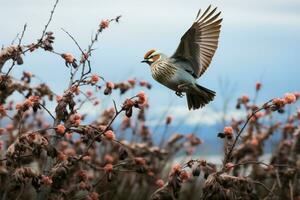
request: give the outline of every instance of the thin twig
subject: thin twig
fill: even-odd
[[[51,22],[56,8],[59,1],[60,0],[56,0],[55,4],[54,5],[52,10],[51,11],[50,16],[42,32],[42,34],[40,38],[38,43],[41,43],[43,38],[44,38],[45,35],[48,27],[50,23]]]
[[[293,189],[293,185],[291,180],[289,180],[289,184],[290,198],[292,200],[294,200],[294,194]]]
[[[20,192],[19,193],[16,199],[17,200],[19,200],[21,198],[24,191],[24,189],[25,185],[23,184],[21,184]]]
[[[258,181],[256,181],[252,180],[253,183],[263,186],[268,192],[274,196],[275,196],[275,195],[272,190],[271,190],[264,184]]]
[[[114,116],[106,127],[105,130],[104,130],[93,137],[92,141],[89,144],[86,148],[85,152],[84,152],[78,160],[80,161],[87,153],[94,143],[98,137],[99,137],[107,131],[108,131],[114,121],[120,113],[124,111],[123,107],[122,109],[119,110],[115,110],[115,114]]]
[[[11,45],[13,45],[18,38],[19,37],[19,33],[17,33],[17,34],[13,40],[12,39]]]
[[[60,0],[56,0],[55,4],[54,5],[52,10],[51,11],[50,16],[45,26],[43,31],[42,32],[41,38],[38,41],[38,45],[40,45],[41,44],[44,37],[46,33],[47,29],[49,25],[52,20],[55,10],[59,1]],[[42,171],[49,171],[51,168],[53,164],[53,158],[49,157],[47,157],[46,162],[43,166],[42,169]],[[49,191],[47,190],[42,190],[42,191],[38,193],[37,199],[41,200],[43,199],[47,199],[47,196]],[[56,147],[57,139],[58,138],[52,137],[50,141],[50,144]],[[59,122],[59,120],[55,119],[53,125],[53,127],[56,127]],[[27,51],[31,49],[29,48],[28,48]]]
[[[271,100],[269,101],[262,106],[262,107],[257,109],[251,113],[251,114],[247,119],[243,126],[240,130],[235,138],[235,139],[228,152],[227,154],[226,152],[225,158],[223,164],[224,165],[223,167],[225,170],[225,165],[228,161],[229,160],[231,159],[232,153],[241,135],[249,122],[252,118],[253,117],[254,117],[256,113],[260,112],[260,111],[265,109],[269,106],[268,103],[269,103],[273,100]]]
[[[22,40],[24,36],[27,26],[26,22],[23,27],[23,32],[22,30],[21,37],[20,36],[19,41],[18,46],[20,46],[22,42]]]
[[[282,188],[282,185],[280,179],[278,170],[276,169],[275,171],[277,183],[278,183],[279,188]]]
[[[247,161],[239,163],[238,163],[233,166],[237,166],[251,164],[259,164],[264,165],[268,167],[272,166],[277,167],[288,167],[288,165],[282,164],[273,164],[275,165],[265,163],[260,161]]]
[[[45,110],[46,110],[47,113],[51,116],[54,121],[55,119],[55,117],[53,115],[43,104],[39,103],[40,106]]]
[[[159,146],[161,148],[162,148],[164,143],[165,143],[165,138],[168,131],[168,128],[169,126],[166,122],[165,126],[162,136]]]
[[[0,86],[3,82],[4,81],[5,81],[9,74],[12,70],[14,67],[16,63],[16,57],[17,57],[19,53],[20,52],[16,52],[17,55],[14,56],[12,64],[8,70],[5,75],[5,78],[2,78],[1,83],[0,81]],[[21,32],[21,37],[19,38],[18,47],[19,48],[21,48],[21,46],[20,46],[26,30],[27,26],[26,22],[23,27],[22,34]],[[17,50],[19,51],[19,49]]]
[[[71,75],[69,86],[70,89],[73,84],[74,84],[74,78],[79,69],[80,69],[81,65],[83,65],[82,68],[81,76],[77,84],[78,87],[84,77],[91,72],[91,68],[89,60],[85,60],[83,61],[85,62],[81,62],[79,65],[74,71]],[[88,46],[86,53],[83,53],[83,56],[86,55],[90,56],[92,51],[94,50],[93,47],[96,41],[98,41],[98,38],[100,34],[104,29],[104,28],[100,26],[97,31],[93,38],[92,36],[91,42]],[[121,16],[117,16],[116,18],[113,18],[108,21],[110,22],[114,21],[119,22],[119,20]],[[87,72],[85,72],[86,61],[88,62],[88,67],[89,67]]]
[[[82,55],[84,55],[84,52],[77,41],[76,40],[69,32],[62,28],[60,29],[65,32],[74,42],[80,51],[81,51]]]
[[[93,99],[88,96],[82,91],[80,90],[79,92],[85,96],[85,99],[81,101],[80,105],[76,108],[76,110],[80,110],[84,104],[85,104],[88,100],[91,104]]]
[[[52,21],[55,10],[59,1],[60,0],[56,0],[55,4],[54,5],[52,10],[51,11],[50,16],[47,22],[44,27],[43,32],[42,30],[42,34],[40,38],[39,40],[38,38],[38,44],[37,42],[36,46],[40,46],[42,43],[44,37],[48,28],[48,25],[49,27],[51,21]],[[22,52],[23,54],[27,52],[28,51],[30,51],[30,48],[28,48]]]
[[[94,185],[93,183],[93,188],[95,188],[98,184],[102,182],[106,176],[106,174],[105,174],[100,178],[99,179]]]
[[[29,155],[19,155],[21,156],[17,157],[18,159],[21,158],[31,157],[34,155],[31,154]],[[6,161],[8,158],[4,158],[0,160],[0,162]]]
[[[277,185],[277,184],[278,183],[274,182],[272,188],[271,189],[272,193],[275,189]],[[268,194],[264,199],[265,200],[269,199],[270,195],[270,191]]]

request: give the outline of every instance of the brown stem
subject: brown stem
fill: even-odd
[[[288,167],[288,165],[282,164],[278,164],[270,165],[266,163],[258,161],[246,161],[244,162],[235,164],[234,166],[237,166],[251,164],[259,164],[264,165],[268,167],[272,166],[277,167]]]
[[[226,152],[225,158],[223,162],[223,170],[225,170],[225,166],[228,161],[231,160],[232,154],[235,147],[241,135],[249,122],[253,116],[260,111],[265,109],[271,105],[269,105],[267,104],[273,100],[270,100],[261,107],[254,111],[252,113],[247,119],[243,126],[240,130],[235,138],[235,139],[228,152],[227,154]]]
[[[83,159],[82,158],[86,155],[88,151],[92,146],[98,137],[99,137],[104,133],[109,130],[109,129],[114,121],[120,113],[124,111],[124,110],[123,106],[122,109],[118,110],[117,109],[114,101],[113,100],[115,109],[115,114],[111,121],[110,122],[106,127],[104,131],[101,132],[94,136],[92,140],[87,147],[84,153],[80,156],[79,161]]]
[[[46,112],[50,115],[53,120],[55,120],[55,118],[52,114],[43,104],[39,103],[40,106],[45,110],[46,110]]]
[[[264,184],[258,181],[252,181],[253,183],[263,186],[269,193],[270,194],[274,196],[275,196],[275,195],[272,190],[271,190]]]

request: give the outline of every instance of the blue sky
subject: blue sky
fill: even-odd
[[[234,92],[226,93],[225,96],[230,96],[234,99],[237,95],[246,93],[252,95],[254,91],[254,83],[260,80],[263,84],[263,90],[259,100],[263,101],[277,96],[281,96],[286,92],[300,91],[300,67],[300,53],[300,0],[269,0],[261,1],[257,0],[247,1],[234,0],[222,1],[202,1],[194,0],[184,1],[176,0],[170,1],[154,0],[150,1],[136,0],[117,0],[113,1],[93,0],[61,0],[58,6],[49,29],[55,33],[56,39],[54,47],[57,52],[70,52],[76,55],[80,54],[73,42],[60,28],[63,28],[70,32],[79,42],[82,47],[86,47],[90,41],[91,35],[96,29],[101,19],[111,18],[121,14],[123,16],[120,24],[111,24],[110,29],[104,32],[96,46],[92,61],[93,71],[103,76],[108,80],[120,81],[135,77],[149,81],[153,84],[153,90],[149,91],[150,98],[152,119],[158,121],[156,115],[165,109],[172,101],[171,114],[179,116],[190,116],[186,123],[195,124],[202,122],[206,124],[214,124],[220,117],[220,109],[223,103],[221,88],[225,87],[224,82],[229,82],[229,87],[233,88]],[[168,55],[172,55],[176,48],[182,35],[191,25],[199,8],[205,9],[209,4],[217,6],[222,13],[223,19],[219,47],[207,72],[200,78],[199,83],[217,92],[217,97],[213,103],[201,110],[192,112],[187,111],[185,98],[180,99],[172,92],[152,80],[148,65],[139,63],[145,52],[151,48],[155,48]],[[8,1],[0,0],[1,36],[0,45],[7,46],[21,29],[25,23],[29,24],[24,39],[24,43],[29,43],[38,39],[55,0],[30,0],[24,1],[12,0]],[[54,55],[41,51],[25,57],[25,64],[14,69],[13,74],[18,74],[24,70],[32,71],[54,88],[55,92],[61,93],[66,85],[69,72],[64,66],[63,60],[58,58]],[[230,113],[234,116],[241,116],[241,113],[231,109]],[[86,111],[96,113],[96,110],[86,106]],[[107,103],[111,103],[108,98]]]

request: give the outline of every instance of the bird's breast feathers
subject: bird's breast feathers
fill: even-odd
[[[170,81],[175,75],[177,70],[175,66],[173,66],[173,64],[163,60],[161,60],[156,62],[151,65],[151,70],[153,78],[157,81],[163,84],[164,84]]]
[[[154,63],[151,66],[151,70],[153,78],[160,83],[173,90],[177,91],[179,83],[180,84],[187,83],[191,83],[195,82],[195,79],[187,72],[181,67],[176,65],[175,63],[162,60]]]

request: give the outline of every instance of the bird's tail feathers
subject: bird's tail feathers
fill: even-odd
[[[188,106],[189,110],[194,109],[192,110],[198,109],[203,107],[207,104],[214,99],[216,93],[213,91],[201,86],[196,84],[191,91],[186,93]]]

